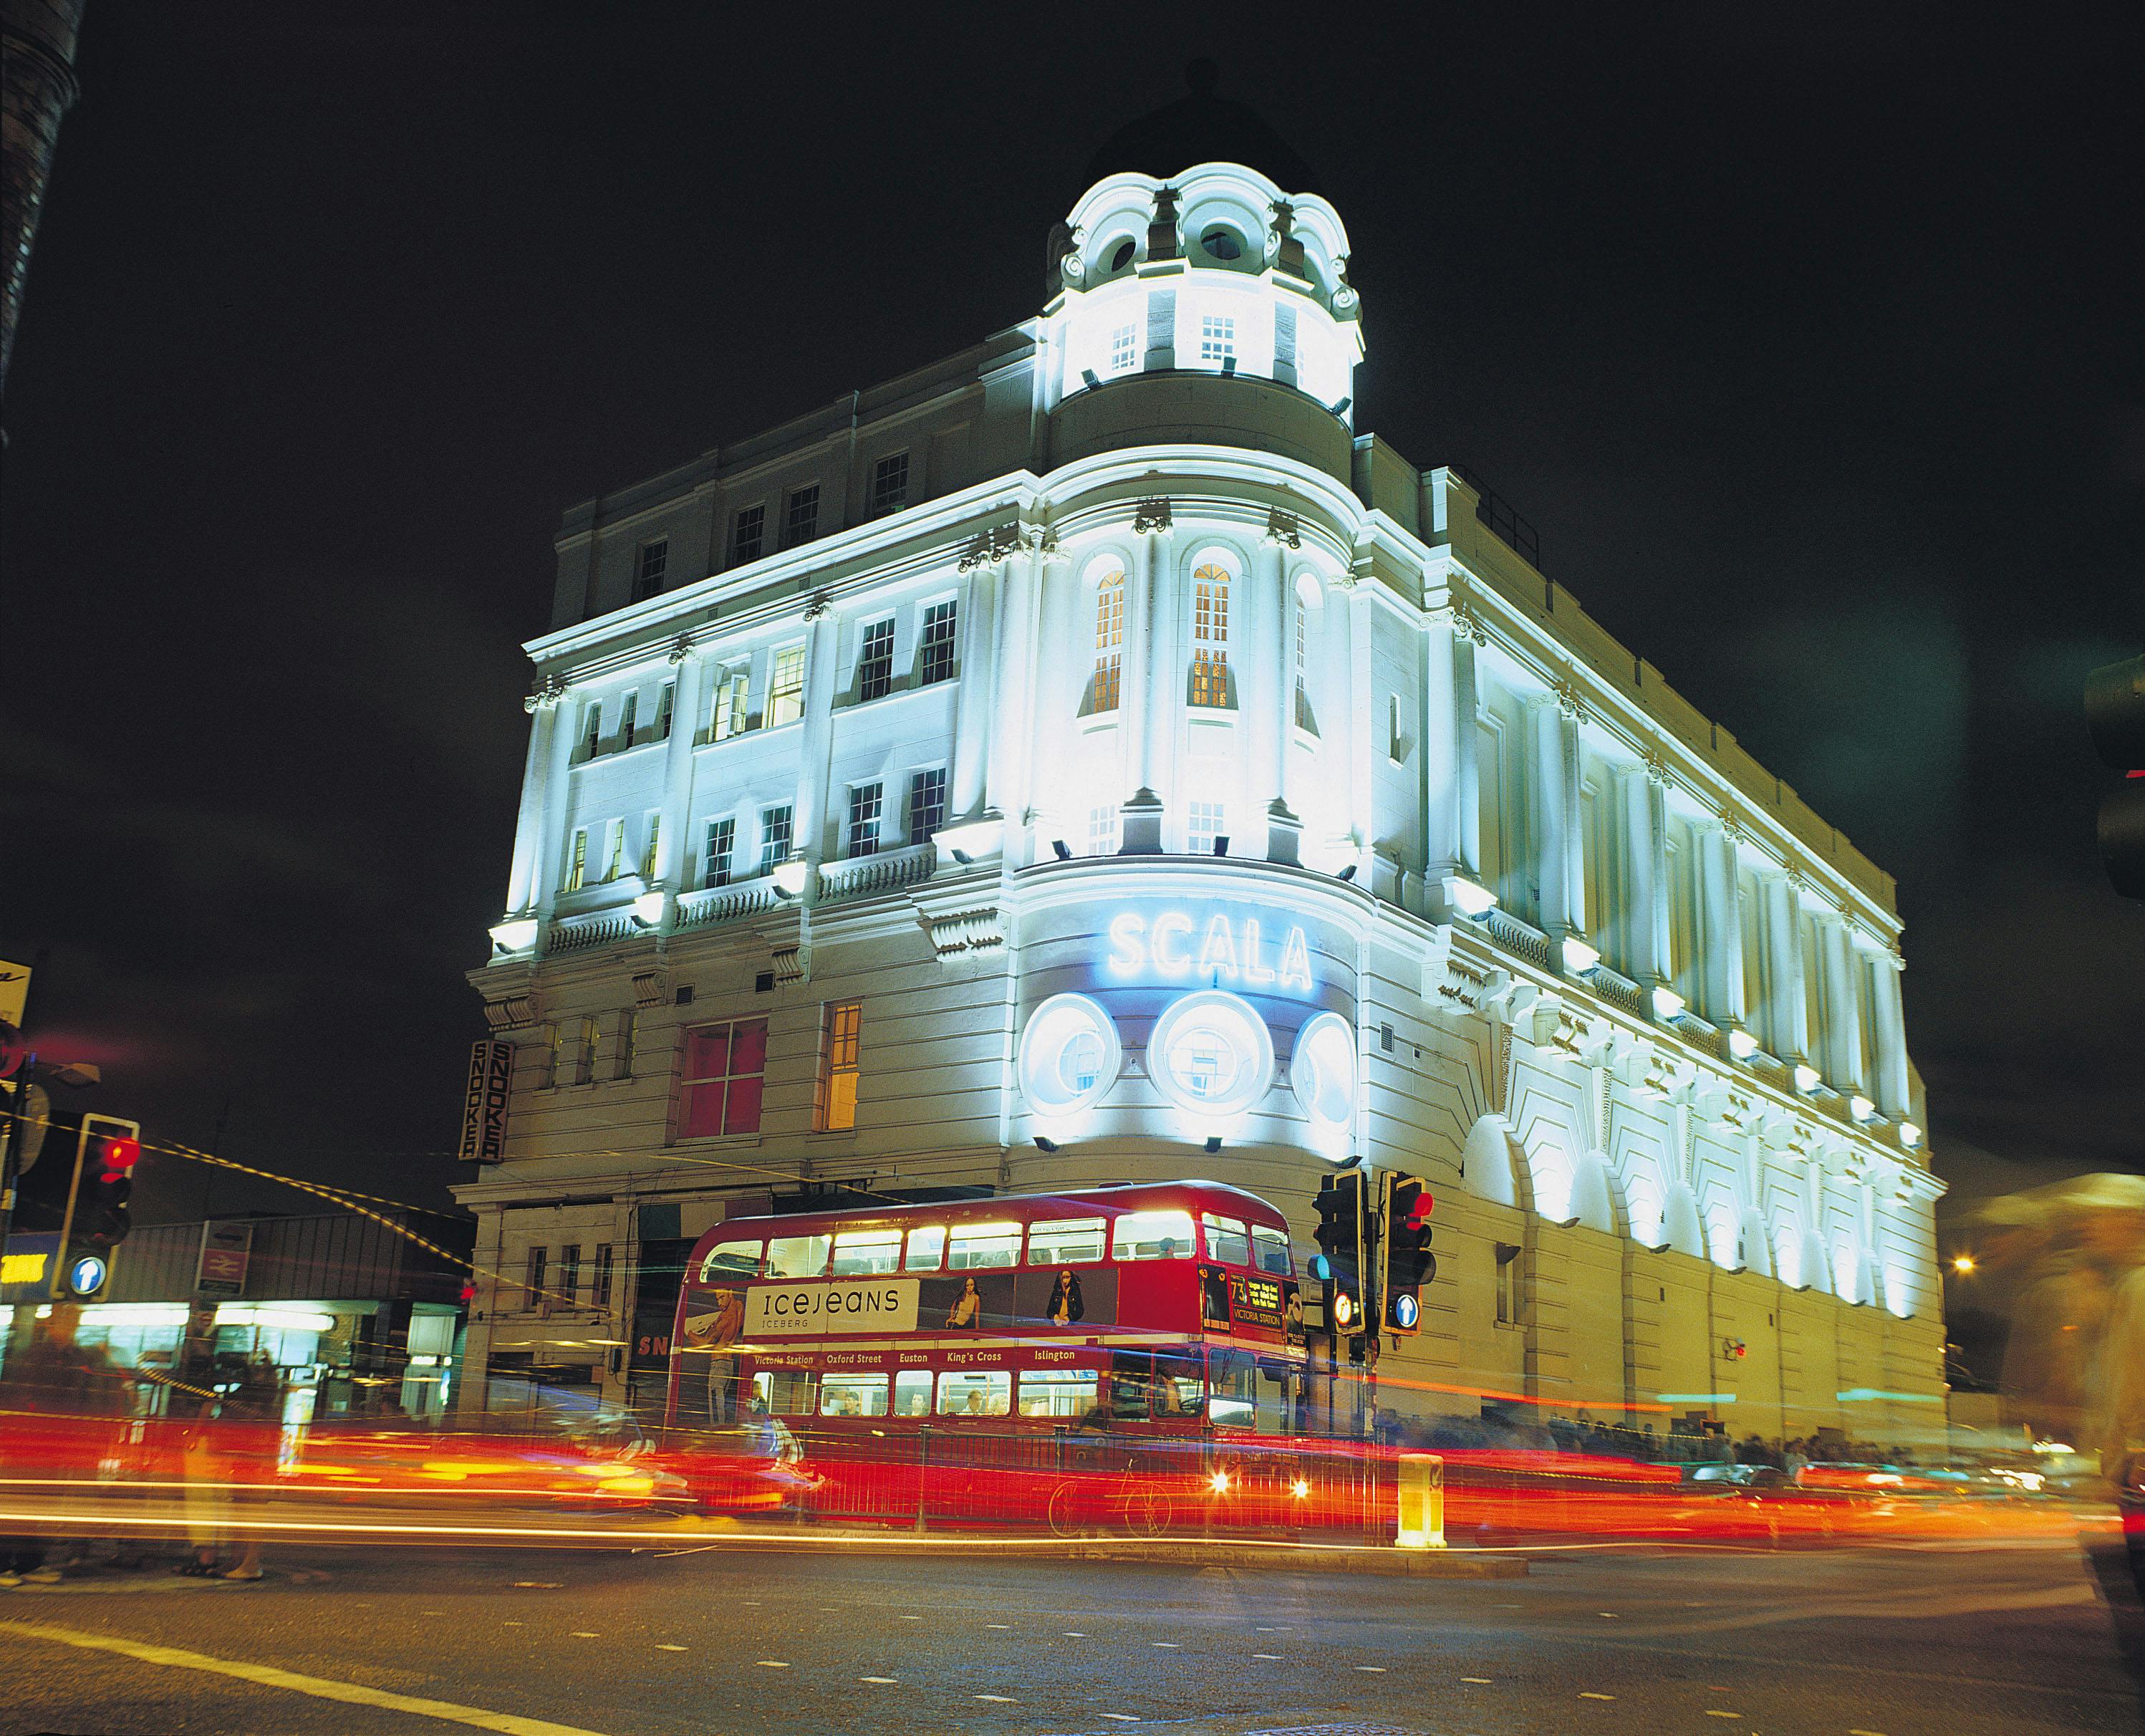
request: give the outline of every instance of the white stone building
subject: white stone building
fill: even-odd
[[[1035,1188],[1203,1174],[1255,1190],[1309,1231],[1321,1174],[1351,1157],[1429,1178],[1440,1265],[1418,1337],[1387,1343],[1379,1402],[1420,1414],[1508,1405],[1657,1425],[1691,1410],[1772,1437],[1834,1426],[1880,1438],[1940,1413],[1942,1332],[1919,1088],[1904,1041],[1893,883],[1513,548],[1476,489],[1453,470],[1420,470],[1350,420],[1365,331],[1339,214],[1240,166],[1102,178],[1070,213],[1043,310],[968,351],[571,511],[560,534],[554,630],[533,643],[532,733],[506,906],[475,984],[516,1055],[505,1160],[456,1191],[481,1219],[468,1375],[529,1365],[647,1396],[664,1325],[629,1279],[653,1248],[807,1186]]]

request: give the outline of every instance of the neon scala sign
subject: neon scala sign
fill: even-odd
[[[1310,992],[1313,987],[1306,931],[1301,924],[1289,925],[1277,949],[1256,918],[1233,920],[1225,913],[1214,913],[1202,930],[1195,917],[1183,911],[1167,911],[1150,918],[1136,912],[1121,912],[1108,924],[1110,952],[1104,963],[1112,975],[1122,978],[1150,974],[1176,981],[1198,977],[1252,988],[1271,987],[1282,991]]]

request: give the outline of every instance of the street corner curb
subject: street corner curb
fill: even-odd
[[[1188,1550],[1185,1548],[1132,1543],[1097,1543],[1068,1550],[1072,1559],[1208,1566],[1222,1565],[1342,1574],[1462,1579],[1508,1579],[1527,1577],[1530,1569],[1525,1556],[1394,1549],[1331,1549],[1212,1546]]]

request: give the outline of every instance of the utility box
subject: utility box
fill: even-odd
[[[1443,1460],[1438,1455],[1405,1452],[1399,1456],[1397,1485],[1398,1523],[1394,1546],[1404,1549],[1441,1549],[1446,1547],[1444,1521]]]

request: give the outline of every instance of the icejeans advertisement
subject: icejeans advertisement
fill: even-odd
[[[912,1332],[918,1326],[919,1283],[914,1279],[877,1278],[814,1285],[771,1286],[754,1286],[747,1291],[744,1332],[749,1338],[819,1336],[861,1331]]]

